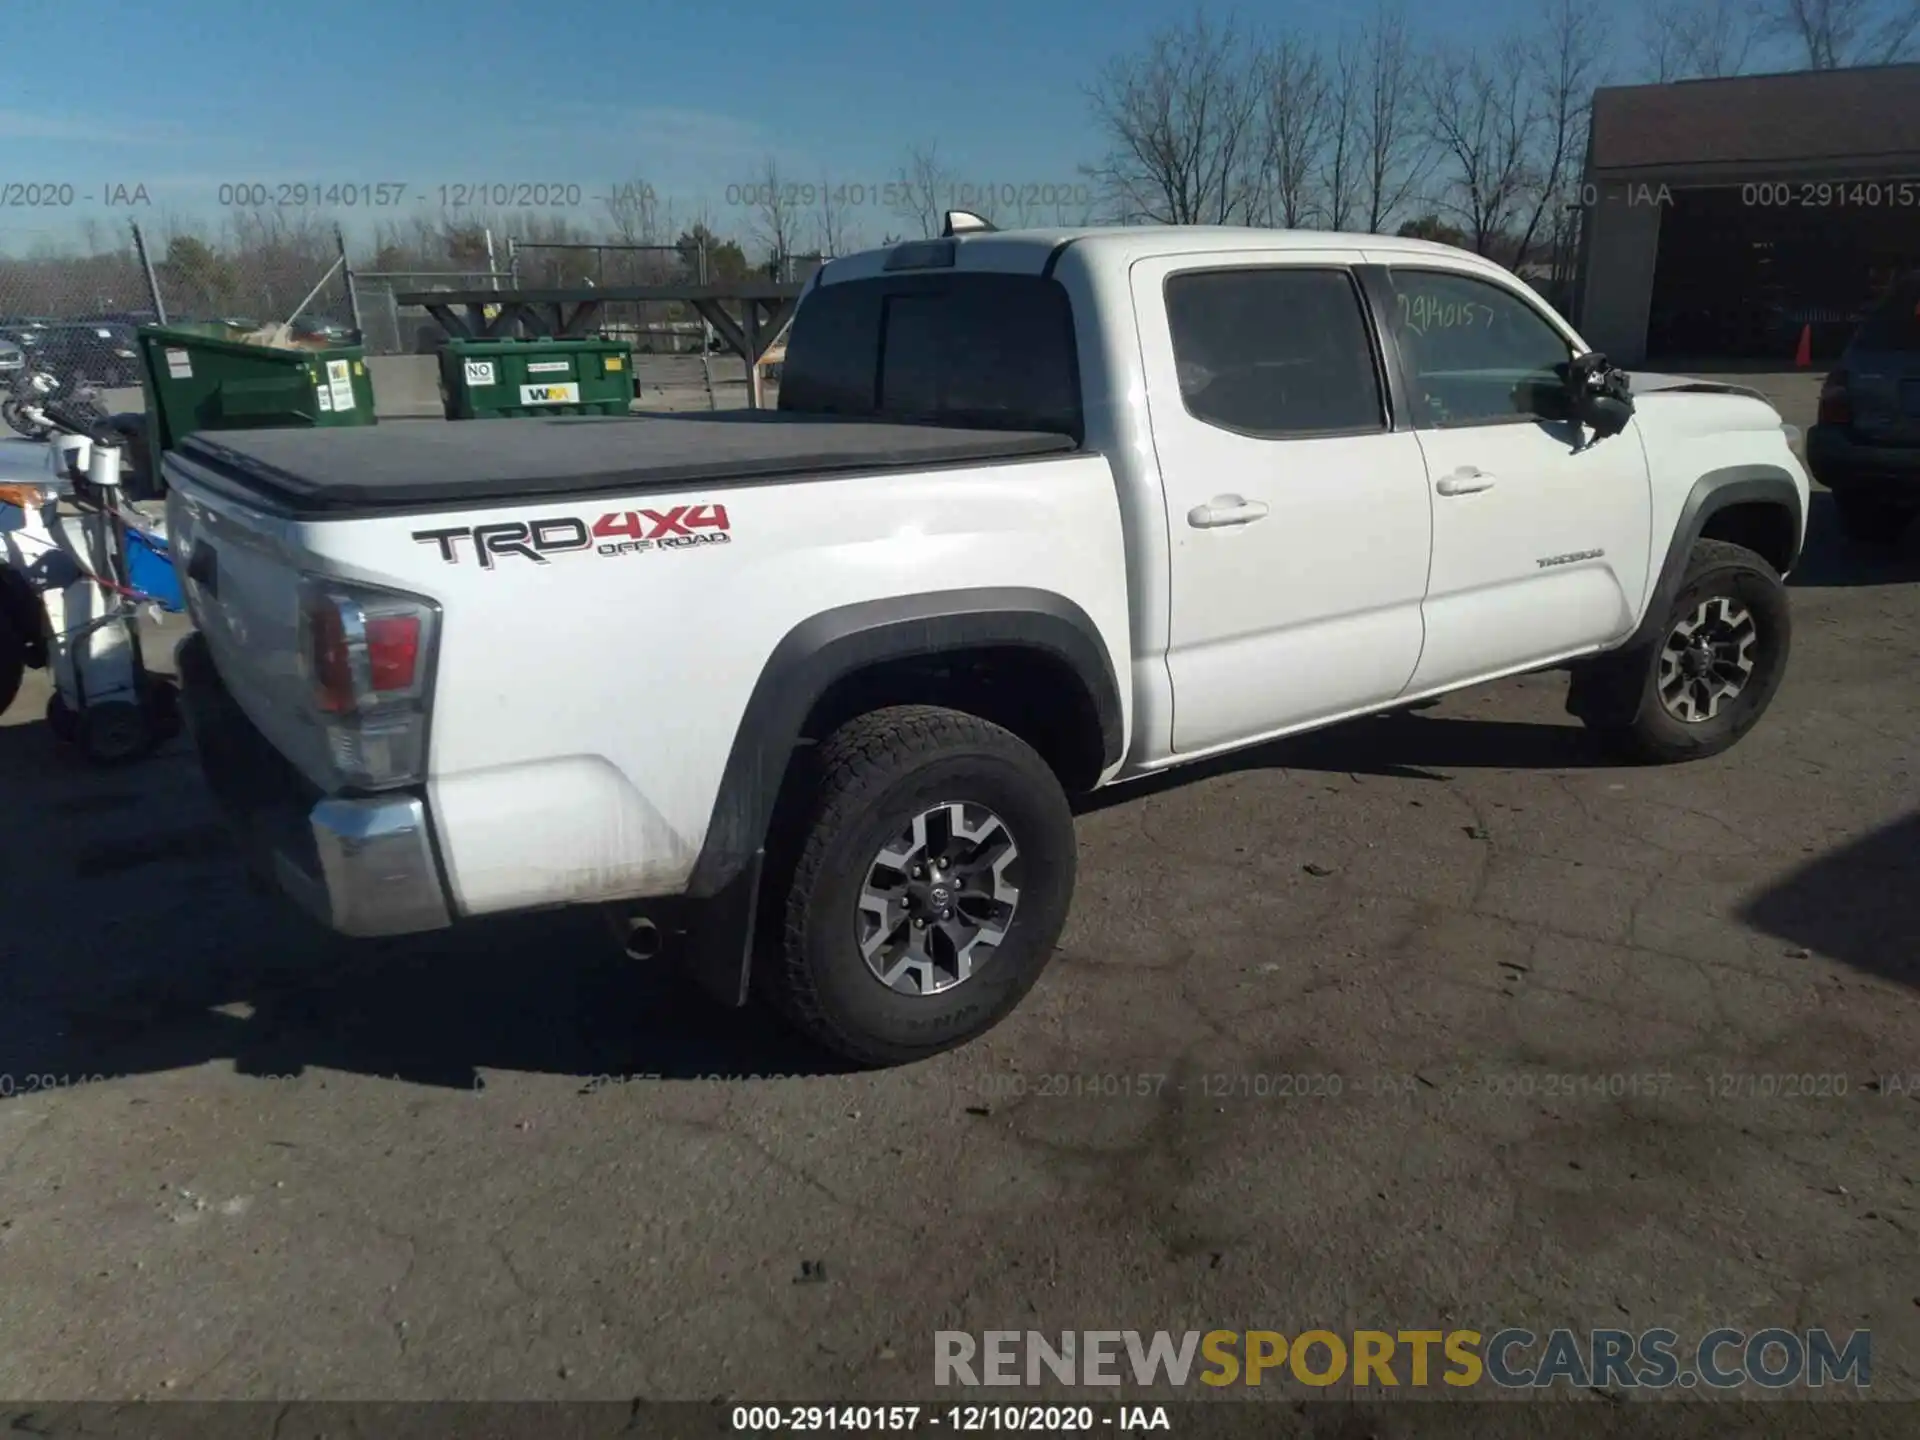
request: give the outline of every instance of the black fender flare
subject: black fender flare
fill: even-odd
[[[1791,516],[1794,550],[1784,571],[1797,562],[1804,537],[1805,516],[1799,489],[1788,470],[1771,464],[1747,464],[1719,468],[1705,473],[1694,483],[1681,507],[1652,593],[1638,626],[1625,641],[1593,659],[1574,664],[1566,708],[1569,713],[1593,723],[1616,725],[1633,724],[1643,697],[1639,675],[1683,583],[1691,552],[1713,515],[1731,506],[1756,502],[1781,505]]]
[[[1713,514],[1734,505],[1758,502],[1781,505],[1791,515],[1795,549],[1782,573],[1795,565],[1804,534],[1804,515],[1800,493],[1791,475],[1782,467],[1766,464],[1749,464],[1717,468],[1699,477],[1681,506],[1655,588],[1638,627],[1620,650],[1631,650],[1652,641],[1681,587],[1693,547]]]
[[[917,594],[856,603],[821,612],[797,624],[772,650],[743,711],[721,779],[703,844],[684,893],[691,899],[713,898],[751,867],[764,844],[778,794],[809,712],[834,683],[872,665],[983,646],[1011,646],[1036,650],[1064,663],[1085,687],[1098,719],[1104,765],[1116,765],[1124,753],[1121,693],[1111,657],[1096,625],[1081,605],[1052,591],[1023,587],[988,587]]]

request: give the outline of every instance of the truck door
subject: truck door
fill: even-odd
[[[1156,257],[1135,263],[1131,273],[1155,449],[1165,493],[1171,560],[1168,664],[1173,688],[1172,749],[1188,756],[1389,702],[1404,690],[1420,657],[1432,514],[1418,442],[1389,415],[1382,359],[1349,252],[1266,252]]]
[[[1438,689],[1580,653],[1619,638],[1633,627],[1648,572],[1651,507],[1648,470],[1637,426],[1596,442],[1567,416],[1557,367],[1571,358],[1574,344],[1522,294],[1490,279],[1441,269],[1395,266],[1385,272],[1393,299],[1390,324],[1405,366],[1416,428],[1433,492],[1433,559],[1425,604],[1426,644],[1412,687],[1417,692]]]

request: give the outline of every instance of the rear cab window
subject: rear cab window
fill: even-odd
[[[1061,433],[1081,441],[1084,432],[1072,311],[1065,289],[1050,277],[973,271],[881,276],[819,285],[801,301],[788,342],[778,403],[779,410],[977,428]]]

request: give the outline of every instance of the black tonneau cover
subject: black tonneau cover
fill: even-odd
[[[717,414],[445,421],[395,421],[368,427],[204,432],[182,441],[177,454],[211,471],[211,478],[293,513],[337,516],[409,509],[455,508],[571,493],[639,490],[840,471],[957,464],[1073,451],[1076,441],[1062,434],[906,424],[777,411],[742,411]]]

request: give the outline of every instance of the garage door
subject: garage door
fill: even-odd
[[[1674,192],[1662,215],[1648,332],[1649,360],[1720,359],[1791,361],[1803,327],[1811,325],[1815,361],[1836,356],[1862,312],[1896,275],[1920,266],[1920,180],[1827,183],[1773,182]]]

